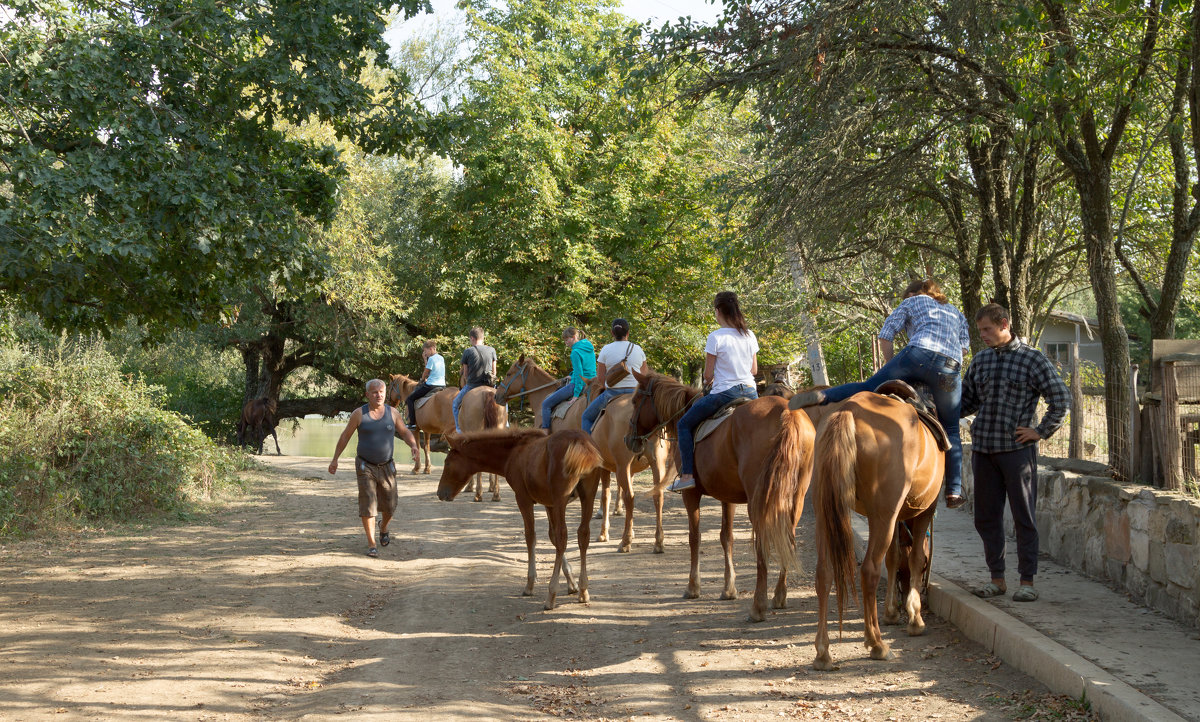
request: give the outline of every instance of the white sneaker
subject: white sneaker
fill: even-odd
[[[678,478],[668,486],[668,490],[676,493],[695,487],[695,482],[694,478],[685,480],[682,477]]]

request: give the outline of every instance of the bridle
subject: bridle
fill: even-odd
[[[519,366],[519,373],[506,380],[497,386],[497,396],[504,399],[505,404],[511,399],[522,398],[534,392],[557,385],[564,379],[553,379],[549,382],[533,388],[524,390],[510,396],[508,392],[509,389],[519,378],[523,387],[527,381],[530,370],[528,362]]]
[[[694,397],[668,418],[661,421],[644,434],[637,434],[637,422],[640,417],[643,404],[647,398],[653,404],[654,386],[657,381],[656,377],[650,377],[647,381],[644,389],[640,383],[635,393],[634,409],[629,422],[629,432],[624,438],[625,445],[633,454],[642,454],[648,438],[676,420],[687,411],[699,396]]]

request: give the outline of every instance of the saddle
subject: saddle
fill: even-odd
[[[576,400],[574,397],[563,401],[554,406],[551,414],[551,418],[564,419],[567,417],[569,410]]]
[[[950,449],[950,444],[946,431],[934,412],[929,409],[921,395],[907,382],[900,380],[889,380],[879,385],[873,392],[909,404],[934,437],[939,449],[944,452]]]
[[[437,395],[437,392],[430,392],[418,399],[414,404],[414,409],[420,409]]]
[[[694,443],[697,445],[714,431],[724,422],[728,419],[736,408],[753,400],[744,397],[740,397],[729,402],[716,410],[712,416],[702,422],[697,428],[694,434]]]

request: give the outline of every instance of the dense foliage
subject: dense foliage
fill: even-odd
[[[191,501],[207,497],[219,486],[234,483],[243,462],[241,454],[218,446],[179,414],[164,409],[161,390],[122,373],[118,361],[100,342],[65,342],[46,349],[8,343],[0,348],[0,484],[0,536],[21,535],[76,523],[120,520],[185,509]]]

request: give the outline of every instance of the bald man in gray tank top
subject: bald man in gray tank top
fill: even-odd
[[[383,380],[373,379],[366,384],[367,404],[354,411],[339,439],[328,471],[332,476],[338,470],[338,461],[352,434],[358,430],[358,443],[355,465],[358,488],[359,512],[368,543],[367,556],[378,557],[374,531],[375,513],[381,513],[379,544],[386,546],[391,542],[388,527],[397,505],[396,473],[393,459],[394,439],[397,432],[409,445],[416,459],[418,448],[414,435],[401,423],[399,411],[385,404],[386,389]]]

